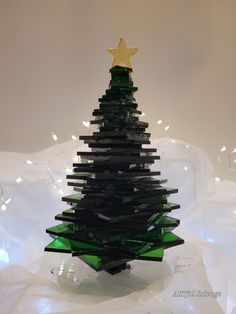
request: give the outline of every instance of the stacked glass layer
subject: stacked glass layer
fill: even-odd
[[[97,271],[104,270],[112,274],[118,273],[123,269],[127,268],[127,262],[136,259],[141,260],[162,261],[164,249],[184,243],[182,239],[174,234],[172,230],[179,225],[180,221],[166,215],[180,205],[168,202],[168,196],[173,193],[178,193],[177,189],[167,188],[162,186],[167,180],[159,178],[160,172],[150,170],[150,165],[161,157],[152,155],[157,150],[153,148],[143,148],[142,144],[150,144],[149,138],[151,133],[145,133],[148,123],[140,121],[139,117],[142,113],[135,102],[134,93],[137,89],[133,84],[131,76],[132,69],[120,66],[114,66],[111,70],[111,79],[109,87],[104,95],[99,99],[100,107],[92,112],[95,119],[89,122],[98,126],[98,132],[93,132],[92,136],[79,136],[89,146],[90,150],[85,152],[81,151],[77,153],[81,158],[81,163],[73,164],[74,169],[73,174],[67,176],[71,181],[67,184],[79,193],[64,197],[61,199],[72,206],[54,218],[62,223],[46,230],[54,239],[44,250],[49,251],[68,253],[78,257]]]

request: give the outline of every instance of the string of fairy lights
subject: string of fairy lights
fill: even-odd
[[[25,182],[23,176],[19,176],[15,178],[15,182],[0,182],[0,207],[1,211],[6,211],[9,205],[12,201],[12,197],[10,197],[6,191],[8,186],[19,185],[21,184],[26,185],[32,184],[34,181],[38,183],[40,180],[45,182],[45,175],[41,179],[39,178],[33,180],[29,183]],[[47,182],[51,185],[58,191],[59,195],[64,195],[64,190],[60,187],[64,180],[61,178],[55,177],[49,166],[52,160],[40,161],[33,161],[28,159],[24,161],[27,166],[38,165],[46,165],[46,172]],[[236,147],[228,154],[229,167],[231,171],[236,171]],[[159,126],[163,126],[163,130],[167,132],[170,128],[170,124],[166,124],[160,119],[155,123]],[[52,131],[51,136],[56,145],[58,141],[58,137],[56,133]],[[224,145],[218,149],[220,154],[227,152],[227,148]],[[66,166],[65,169],[65,173],[69,174],[73,173],[73,169]],[[90,128],[90,121],[83,121],[82,123],[84,127]],[[80,158],[76,156],[71,159],[75,163],[79,162]],[[78,141],[78,137],[72,134],[71,139],[76,142]],[[218,160],[219,164],[222,160],[222,155],[218,155]],[[220,177],[215,177],[215,182],[221,181]],[[184,148],[188,149],[190,148],[190,144],[186,144]],[[188,166],[184,166],[183,170],[188,172]],[[144,117],[146,114],[143,112],[140,117]],[[173,139],[170,141],[175,144],[176,140]]]

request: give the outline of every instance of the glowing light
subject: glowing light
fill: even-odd
[[[17,183],[21,183],[23,181],[22,177],[19,176],[16,180]]]
[[[57,183],[61,183],[62,181],[62,179],[57,179],[56,181]]]
[[[1,210],[4,211],[7,209],[7,206],[4,204],[1,205]]]
[[[158,125],[162,124],[163,121],[162,120],[158,120],[157,123]]]
[[[74,171],[72,169],[67,167],[66,169],[65,167],[65,171],[68,173],[72,173]]]
[[[231,152],[236,153],[236,148]]]
[[[73,162],[75,162],[75,163],[79,162],[79,158],[80,157],[76,156],[73,158]]]
[[[222,180],[218,177],[215,177],[215,182],[218,182]]]
[[[219,150],[222,152],[226,151],[226,147],[225,146],[221,146],[223,147]]]
[[[60,195],[64,195],[64,191],[60,189],[58,190],[60,191],[58,191]]]
[[[31,165],[34,163],[30,160],[26,160],[26,164]]]
[[[90,121],[83,121],[82,123],[85,127],[89,127],[90,125]]]
[[[71,136],[72,140],[77,140],[77,137],[74,135]]]
[[[234,159],[233,162],[236,163],[236,159]]]
[[[146,115],[143,111],[140,116],[142,117]]]
[[[10,263],[9,262],[9,258],[8,254],[4,249],[0,249],[0,262],[2,262],[6,264]]]
[[[177,141],[173,140],[170,142],[174,143]]]
[[[186,172],[188,170],[188,166],[185,166],[184,169]]]
[[[209,238],[207,238],[207,241],[211,243],[214,243],[213,239]]]
[[[166,130],[164,131],[168,131],[170,127],[168,124],[164,129]]]
[[[9,204],[12,200],[13,199],[9,198],[5,201],[5,204]]]
[[[187,150],[190,146],[191,145],[189,145],[184,146],[186,147]]]
[[[59,140],[58,139],[57,135],[54,133],[52,133],[52,139],[55,141]]]

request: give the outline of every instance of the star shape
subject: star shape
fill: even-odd
[[[118,48],[109,48],[108,51],[110,53],[114,56],[112,67],[118,66],[125,67],[132,69],[132,67],[130,59],[137,51],[139,49],[135,48],[128,48],[127,49],[126,44],[123,38],[121,38],[119,43]]]

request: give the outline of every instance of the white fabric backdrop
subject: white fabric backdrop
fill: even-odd
[[[180,225],[174,232],[184,238],[185,244],[166,250],[163,263],[136,261],[131,262],[131,270],[114,276],[101,272],[97,273],[77,259],[64,254],[44,253],[43,248],[51,240],[45,232],[46,228],[57,224],[53,217],[68,206],[61,202],[61,193],[72,194],[72,189],[66,186],[66,171],[69,171],[78,150],[87,149],[80,142],[72,141],[52,147],[34,154],[0,153],[1,174],[0,178],[1,198],[3,206],[0,215],[0,312],[4,314],[43,313],[125,313],[129,314],[158,313],[236,313],[236,272],[234,268],[236,253],[234,242],[236,234],[236,184],[228,181],[215,182],[214,172],[208,157],[197,148],[180,141],[165,138],[152,141],[152,146],[157,147],[161,159],[152,167],[161,170],[163,178],[168,178],[168,186],[179,188],[179,193],[171,197],[172,200],[181,204],[181,209],[175,211],[170,214],[182,220]],[[194,291],[212,291],[216,293],[214,297],[173,297],[174,293],[181,290]],[[22,177],[22,183],[15,182],[18,177]],[[30,160],[33,164],[27,164],[25,160]]]

